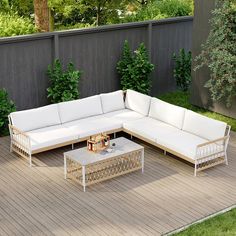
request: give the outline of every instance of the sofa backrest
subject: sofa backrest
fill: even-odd
[[[145,116],[147,116],[149,111],[151,99],[151,97],[147,95],[145,95],[141,93],[131,90],[128,89],[126,93],[125,105],[126,107],[127,108],[137,112]]]
[[[59,113],[61,120],[62,123],[70,122],[71,121],[80,119],[85,118],[90,116],[99,115],[103,113],[102,111],[101,100],[99,95],[94,95],[96,96],[93,96],[81,99],[71,101],[67,102],[63,102],[58,104]]]
[[[100,95],[101,99],[102,106],[103,112],[104,113],[106,113],[123,109],[125,108],[124,101],[123,91],[121,90],[113,92],[102,94]]]
[[[224,137],[227,125],[225,122],[218,121],[204,116],[189,110],[188,109],[185,113],[185,117],[183,126],[183,130],[209,140],[213,140]]]
[[[149,117],[162,121],[176,127],[182,130],[184,119],[186,109],[178,106],[173,105],[156,98],[152,98],[151,101],[150,109],[149,113]]]
[[[25,132],[32,130],[39,129],[45,127],[61,124],[59,115],[58,110],[58,106],[57,104],[54,104],[50,105],[38,108],[27,110],[14,112],[10,114],[11,120],[13,125],[19,129]]]

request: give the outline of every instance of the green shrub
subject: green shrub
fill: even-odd
[[[55,31],[68,30],[72,29],[87,28],[94,27],[94,25],[87,24],[83,23],[78,23],[74,24],[68,24],[64,25],[60,24],[55,24],[54,29]]]
[[[0,12],[0,37],[16,36],[17,35],[31,34],[36,32],[36,29],[34,25],[30,19],[18,16],[16,13],[12,13],[8,12],[4,13],[5,12]]]
[[[182,16],[193,15],[193,1],[191,0],[160,0],[162,1],[158,1],[158,7],[160,10],[161,14],[167,15],[169,17],[175,17]]]
[[[143,21],[148,20],[157,20],[165,18],[181,16],[184,16],[193,15],[193,0],[158,0],[154,1],[151,1],[147,4],[145,6],[141,7],[134,13],[126,16],[120,21],[125,22]]]
[[[67,69],[63,72],[62,66],[59,60],[58,59],[54,62],[53,66],[49,65],[48,69],[47,74],[50,80],[51,86],[47,89],[48,95],[48,97],[52,103],[57,103],[65,101],[68,101],[79,98],[78,84],[81,76],[81,72],[79,70],[75,70],[74,64],[71,62],[68,64]]]
[[[149,62],[148,55],[147,51],[143,43],[141,43],[137,50],[132,53],[129,47],[128,41],[125,41],[123,50],[123,54],[121,59],[118,63],[117,66],[117,70],[119,74],[121,77],[121,85],[123,90],[130,89],[132,89],[145,94],[148,94],[150,90],[150,84],[151,86],[149,74],[153,71],[154,67],[154,65]]]
[[[235,0],[219,0],[217,7],[213,12],[213,16],[211,20],[211,29],[208,37],[205,43],[202,47],[202,51],[199,56],[195,57],[198,64],[195,68],[195,71],[203,66],[207,66],[209,69],[211,74],[210,78],[205,85],[209,90],[213,101],[224,101],[228,107],[231,105],[232,101],[236,96],[236,29],[236,7]]]
[[[7,91],[4,89],[0,89],[0,136],[7,135],[8,133],[8,116],[11,112],[15,111],[15,106],[13,102],[9,99]]]
[[[181,48],[178,55],[174,54],[173,58],[175,62],[174,75],[178,88],[179,88],[183,91],[187,91],[189,88],[191,81],[191,60],[192,62],[191,56],[192,58],[191,52],[185,52],[185,50]]]
[[[129,22],[133,22],[149,20],[157,20],[169,17],[165,14],[162,14],[157,4],[155,3],[151,3],[139,9],[136,13],[125,16],[121,21],[124,23]]]

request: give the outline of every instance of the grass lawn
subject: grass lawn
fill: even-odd
[[[213,118],[217,120],[223,121],[230,125],[232,130],[235,131],[236,131],[236,119],[230,118],[223,115],[200,108],[196,106],[191,105],[189,101],[189,95],[187,92],[177,91],[178,92],[173,92],[165,94],[159,97],[161,99],[165,101],[176,105],[181,106],[194,111],[201,114],[211,118]]]
[[[194,225],[183,231],[173,235],[178,236],[235,236],[236,234],[236,208],[232,210],[223,214],[207,220],[201,223]]]

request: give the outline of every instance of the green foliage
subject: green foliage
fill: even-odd
[[[49,5],[54,13],[55,20],[56,24],[61,25],[73,25],[79,22],[83,24],[96,25],[102,25],[112,23],[119,23],[119,12],[124,10],[127,5],[129,1],[127,0],[112,0],[114,1],[106,0],[80,0],[82,1],[74,0],[49,0]]]
[[[190,98],[189,97],[189,93],[187,92],[179,91],[175,91],[177,92],[173,92],[165,94],[161,96],[159,96],[159,98],[165,101],[178,106],[184,107],[187,109],[192,110],[196,112],[211,118],[225,122],[230,125],[233,131],[236,131],[236,119],[235,119],[213,112],[210,111],[193,105],[189,102]]]
[[[18,16],[16,13],[3,12],[1,13],[0,11],[0,37],[14,36],[18,35],[29,34],[36,32],[36,29],[34,25],[30,19]]]
[[[4,12],[9,10],[8,0],[0,0],[0,8],[1,12]]]
[[[8,133],[8,116],[11,112],[15,111],[15,106],[13,102],[9,99],[7,91],[4,89],[0,89],[0,136],[9,134]]]
[[[193,0],[154,0],[138,8],[137,11],[132,14],[127,15],[120,21],[125,22],[143,21],[146,20],[156,20],[171,17],[193,15]]]
[[[34,12],[33,0],[8,0],[10,8],[13,12],[18,12],[16,13],[20,16],[26,17],[30,17]]]
[[[192,226],[188,228],[182,232],[175,234],[175,236],[192,236],[190,235],[199,236],[231,236],[236,235],[236,225],[235,221],[236,217],[236,209],[234,209],[226,213],[216,216],[201,223]]]
[[[135,13],[127,15],[122,19],[120,20],[125,23],[126,22],[133,22],[149,20],[157,20],[161,19],[166,18],[169,16],[165,14],[162,14],[159,8],[158,4],[154,3],[150,3],[139,9]]]
[[[81,72],[79,70],[75,70],[75,68],[72,62],[69,63],[66,70],[64,71],[63,72],[62,66],[59,60],[58,59],[54,62],[53,66],[49,65],[47,73],[51,83],[51,86],[47,89],[48,95],[48,97],[52,103],[57,103],[65,101],[68,101],[79,98],[78,84],[81,76]]]
[[[67,30],[71,29],[86,28],[94,27],[94,25],[79,23],[75,24],[68,24],[64,25],[60,24],[56,24],[54,28],[55,31]]]
[[[219,0],[217,8],[212,12],[213,16],[210,22],[211,24],[211,30],[209,34],[208,38],[205,43],[202,47],[202,51],[200,55],[196,57],[196,61],[198,64],[195,69],[196,70],[203,66],[207,66],[210,70],[211,76],[205,85],[209,90],[213,101],[218,101],[220,100],[225,101],[228,107],[232,104],[232,100],[236,95],[236,45],[236,5],[235,0]]]
[[[148,94],[150,90],[150,85],[151,85],[149,76],[152,71],[153,71],[154,67],[154,65],[149,62],[148,55],[147,51],[143,43],[141,43],[137,50],[133,53],[132,54],[129,46],[128,41],[125,41],[123,49],[122,59],[118,62],[117,66],[117,70],[119,74],[121,77],[121,85],[123,90],[130,89],[132,89],[145,94]]]
[[[182,16],[193,15],[193,1],[191,0],[160,0],[156,2],[158,2],[158,6],[160,10],[161,13],[166,15],[169,17],[175,17]]]
[[[187,91],[189,88],[191,81],[191,65],[192,57],[191,52],[185,52],[185,50],[181,48],[178,55],[174,54],[173,58],[175,62],[174,75],[178,88],[179,88],[183,91]]]

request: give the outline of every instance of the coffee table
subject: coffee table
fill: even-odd
[[[111,145],[115,142],[115,146],[111,152],[102,151],[98,153],[88,151],[86,147],[70,151],[64,153],[64,175],[65,179],[70,178],[75,179],[78,183],[82,185],[85,193],[86,186],[119,176],[128,173],[141,169],[144,171],[144,147],[134,142],[123,137],[111,140]]]

